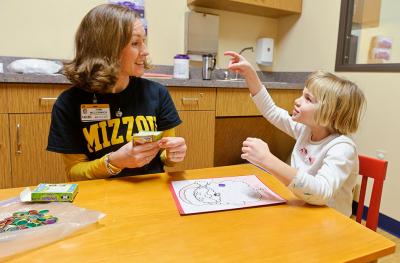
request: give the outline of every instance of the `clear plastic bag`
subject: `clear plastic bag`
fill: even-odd
[[[22,252],[48,244],[61,239],[70,235],[74,232],[83,228],[88,225],[96,222],[105,216],[105,214],[96,211],[92,211],[82,208],[76,206],[71,203],[64,202],[42,203],[22,203],[19,198],[13,198],[0,202],[0,221],[11,216],[14,212],[34,210],[49,210],[49,214],[58,218],[57,222],[53,224],[40,226],[32,228],[0,233],[0,259]]]
[[[59,62],[52,61],[48,60],[36,59],[20,59],[12,62],[7,66],[7,68],[10,72],[15,73],[25,73],[48,74],[54,74],[59,72],[63,67],[63,65]]]

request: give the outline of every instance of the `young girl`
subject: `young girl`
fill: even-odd
[[[53,108],[52,117],[47,150],[62,153],[66,166],[67,174],[70,180],[92,179],[163,172],[163,165],[172,165],[183,160],[187,151],[184,138],[174,136],[174,129],[181,121],[167,89],[160,84],[142,78],[148,54],[145,42],[146,36],[144,28],[135,12],[124,6],[105,4],[93,8],[83,19],[76,34],[75,44],[76,54],[74,59],[65,65],[65,74],[74,86],[63,92],[58,98]],[[164,131],[164,136],[160,141],[133,146],[132,135],[139,131],[158,131]]]
[[[292,116],[286,111],[276,106],[272,99],[258,77],[253,67],[241,56],[234,52],[226,52],[224,54],[232,57],[228,66],[229,70],[236,71],[245,77],[252,98],[260,111],[267,120],[290,136],[297,139],[291,157],[291,167],[280,160],[270,152],[267,143],[257,138],[247,138],[243,143],[241,158],[245,159],[254,164],[263,167],[285,184],[296,196],[310,204],[319,205],[327,205],[350,217],[352,210],[352,191],[357,179],[359,166],[356,145],[348,135],[356,131],[359,124],[361,112],[366,102],[363,93],[354,83],[326,72],[318,71],[310,75],[306,81],[302,96],[295,100]]]

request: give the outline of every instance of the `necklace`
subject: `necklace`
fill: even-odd
[[[122,117],[123,113],[120,109],[119,107],[118,109],[115,113],[115,116],[119,118],[120,117]]]

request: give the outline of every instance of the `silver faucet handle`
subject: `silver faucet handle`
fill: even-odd
[[[225,78],[223,79],[228,80],[229,74],[230,73],[226,70],[225,72],[224,70],[224,74]]]

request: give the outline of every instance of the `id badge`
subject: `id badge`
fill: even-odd
[[[81,121],[84,122],[100,121],[105,120],[109,120],[111,119],[110,110],[109,104],[82,104],[81,107]]]

